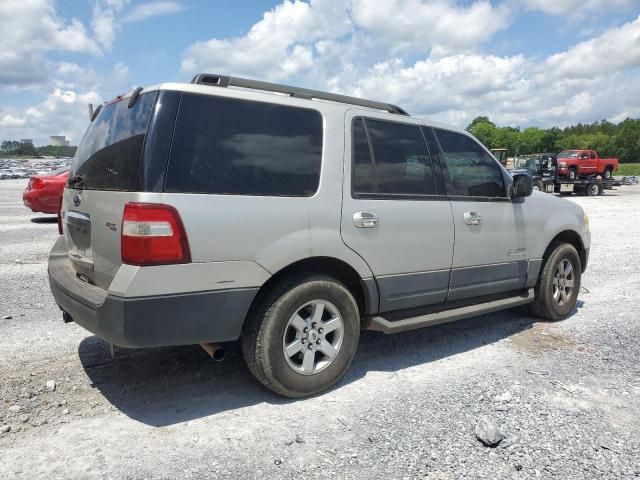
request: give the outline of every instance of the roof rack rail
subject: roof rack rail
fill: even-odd
[[[401,115],[409,115],[406,111],[396,105],[337,94],[267,82],[215,74],[200,73],[194,76],[190,83],[222,87],[232,86],[287,94],[293,97],[312,99],[320,99],[366,107]]]

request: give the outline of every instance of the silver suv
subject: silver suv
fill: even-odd
[[[393,105],[281,85],[202,73],[189,84],[168,83],[135,91],[106,104],[97,110],[75,156],[61,208],[61,235],[49,258],[50,287],[65,321],[73,321],[115,345],[130,347],[200,344],[216,358],[223,356],[218,343],[240,340],[248,366],[258,380],[278,394],[296,398],[324,390],[341,379],[354,357],[361,329],[395,333],[527,304],[536,316],[556,321],[569,315],[575,305],[590,246],[588,219],[577,204],[532,190],[531,177],[525,174],[511,177],[481,144],[465,131],[415,118]]]

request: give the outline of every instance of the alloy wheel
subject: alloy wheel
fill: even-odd
[[[575,279],[574,271],[572,262],[566,258],[561,260],[556,268],[553,280],[553,299],[559,306],[563,306],[571,300],[574,291]]]
[[[295,371],[304,375],[314,375],[327,368],[336,358],[342,345],[344,334],[344,324],[341,314],[335,305],[328,301],[317,299],[308,302],[298,308],[290,318],[285,328],[282,343],[283,353],[288,365]]]

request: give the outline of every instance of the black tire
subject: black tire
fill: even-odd
[[[589,196],[597,196],[601,194],[602,184],[593,183],[589,184],[586,188],[586,195]]]
[[[575,168],[570,168],[567,175],[569,180],[574,180],[578,178],[577,171],[577,169]]]
[[[360,316],[357,304],[353,296],[345,286],[334,278],[323,275],[295,276],[283,281],[262,295],[250,312],[244,327],[241,341],[245,360],[250,370],[257,380],[270,390],[287,397],[296,398],[307,396],[328,389],[342,378],[352,361],[358,345],[360,330]],[[338,310],[343,322],[343,332],[341,344],[336,355],[327,367],[316,373],[308,375],[295,371],[290,365],[283,351],[283,344],[289,321],[301,306],[314,300],[329,301]]]
[[[533,189],[536,190],[540,191],[544,191],[544,186],[542,181],[540,180],[536,180],[533,185]]]
[[[561,242],[554,242],[548,249],[543,261],[542,269],[535,287],[535,297],[534,302],[530,304],[530,311],[536,316],[543,319],[554,321],[560,320],[566,318],[571,312],[575,306],[579,292],[581,283],[581,263],[578,253],[573,245]],[[559,264],[567,259],[572,265],[573,279],[573,288],[570,294],[562,305],[554,299],[554,280]]]
[[[604,172],[604,178],[607,179],[611,179],[612,177],[612,169],[610,168],[606,168]]]

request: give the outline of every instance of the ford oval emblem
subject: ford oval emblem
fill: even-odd
[[[74,195],[72,200],[74,205],[74,206],[78,207],[80,205],[81,201],[81,199],[80,195],[76,194],[77,195]]]

